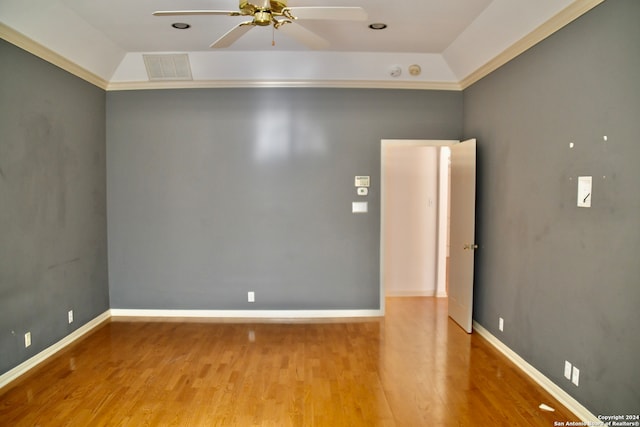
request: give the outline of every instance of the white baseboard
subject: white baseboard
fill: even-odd
[[[168,310],[146,309],[110,309],[111,316],[115,318],[122,317],[165,318],[190,318],[229,319],[268,319],[272,320],[283,319],[306,319],[329,318],[347,318],[370,317],[380,317],[384,315],[382,310],[267,310]]]
[[[0,376],[0,389],[43,362],[52,356],[97,327],[110,319],[111,315],[108,310],[77,329],[57,342],[23,362],[19,365],[8,371]]]
[[[561,388],[540,372],[483,327],[475,321],[473,321],[473,329],[509,359],[539,385],[549,393],[563,405],[581,419],[584,423],[594,423],[589,425],[600,425],[600,420],[586,408]]]

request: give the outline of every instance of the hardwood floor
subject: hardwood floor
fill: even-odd
[[[248,323],[111,321],[0,391],[0,426],[426,426],[553,426],[554,421],[579,420],[476,334],[468,335],[447,317],[446,301],[433,298],[388,298],[386,318],[305,323],[298,322]],[[544,412],[538,408],[541,402],[550,405],[557,412]]]

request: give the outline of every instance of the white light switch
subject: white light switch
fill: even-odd
[[[579,176],[578,178],[578,182],[577,207],[591,207],[592,185],[592,176]]]
[[[352,202],[352,213],[364,213],[368,212],[368,202]]]

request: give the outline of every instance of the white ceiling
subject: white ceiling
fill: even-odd
[[[539,27],[565,14],[571,20],[602,0],[289,0],[289,6],[358,6],[365,9],[369,18],[363,22],[323,21],[300,21],[295,25],[302,25],[329,41],[329,48],[321,51],[310,50],[277,31],[273,35],[271,27],[256,27],[228,49],[210,49],[209,45],[247,17],[211,16],[152,17],[154,10],[198,9],[237,10],[238,0],[119,0],[99,1],[77,0],[0,0],[0,22],[10,29],[42,45],[99,77],[110,85],[127,84],[142,86],[149,81],[141,55],[147,53],[188,53],[194,80],[201,82],[332,81],[372,82],[403,81],[415,84],[458,84],[495,57],[532,34]],[[418,76],[411,76],[406,69],[412,64],[419,64],[423,72]],[[372,22],[382,22],[388,25],[387,30],[375,31],[367,27]],[[173,22],[186,22],[192,26],[187,31],[171,28]],[[389,70],[398,65],[404,72],[398,77],[391,77]]]

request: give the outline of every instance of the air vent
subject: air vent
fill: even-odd
[[[190,66],[189,59],[187,54],[160,54],[156,55],[143,55],[144,60],[148,76],[150,81],[158,81],[167,80],[171,81],[180,80],[192,80],[192,76]]]

